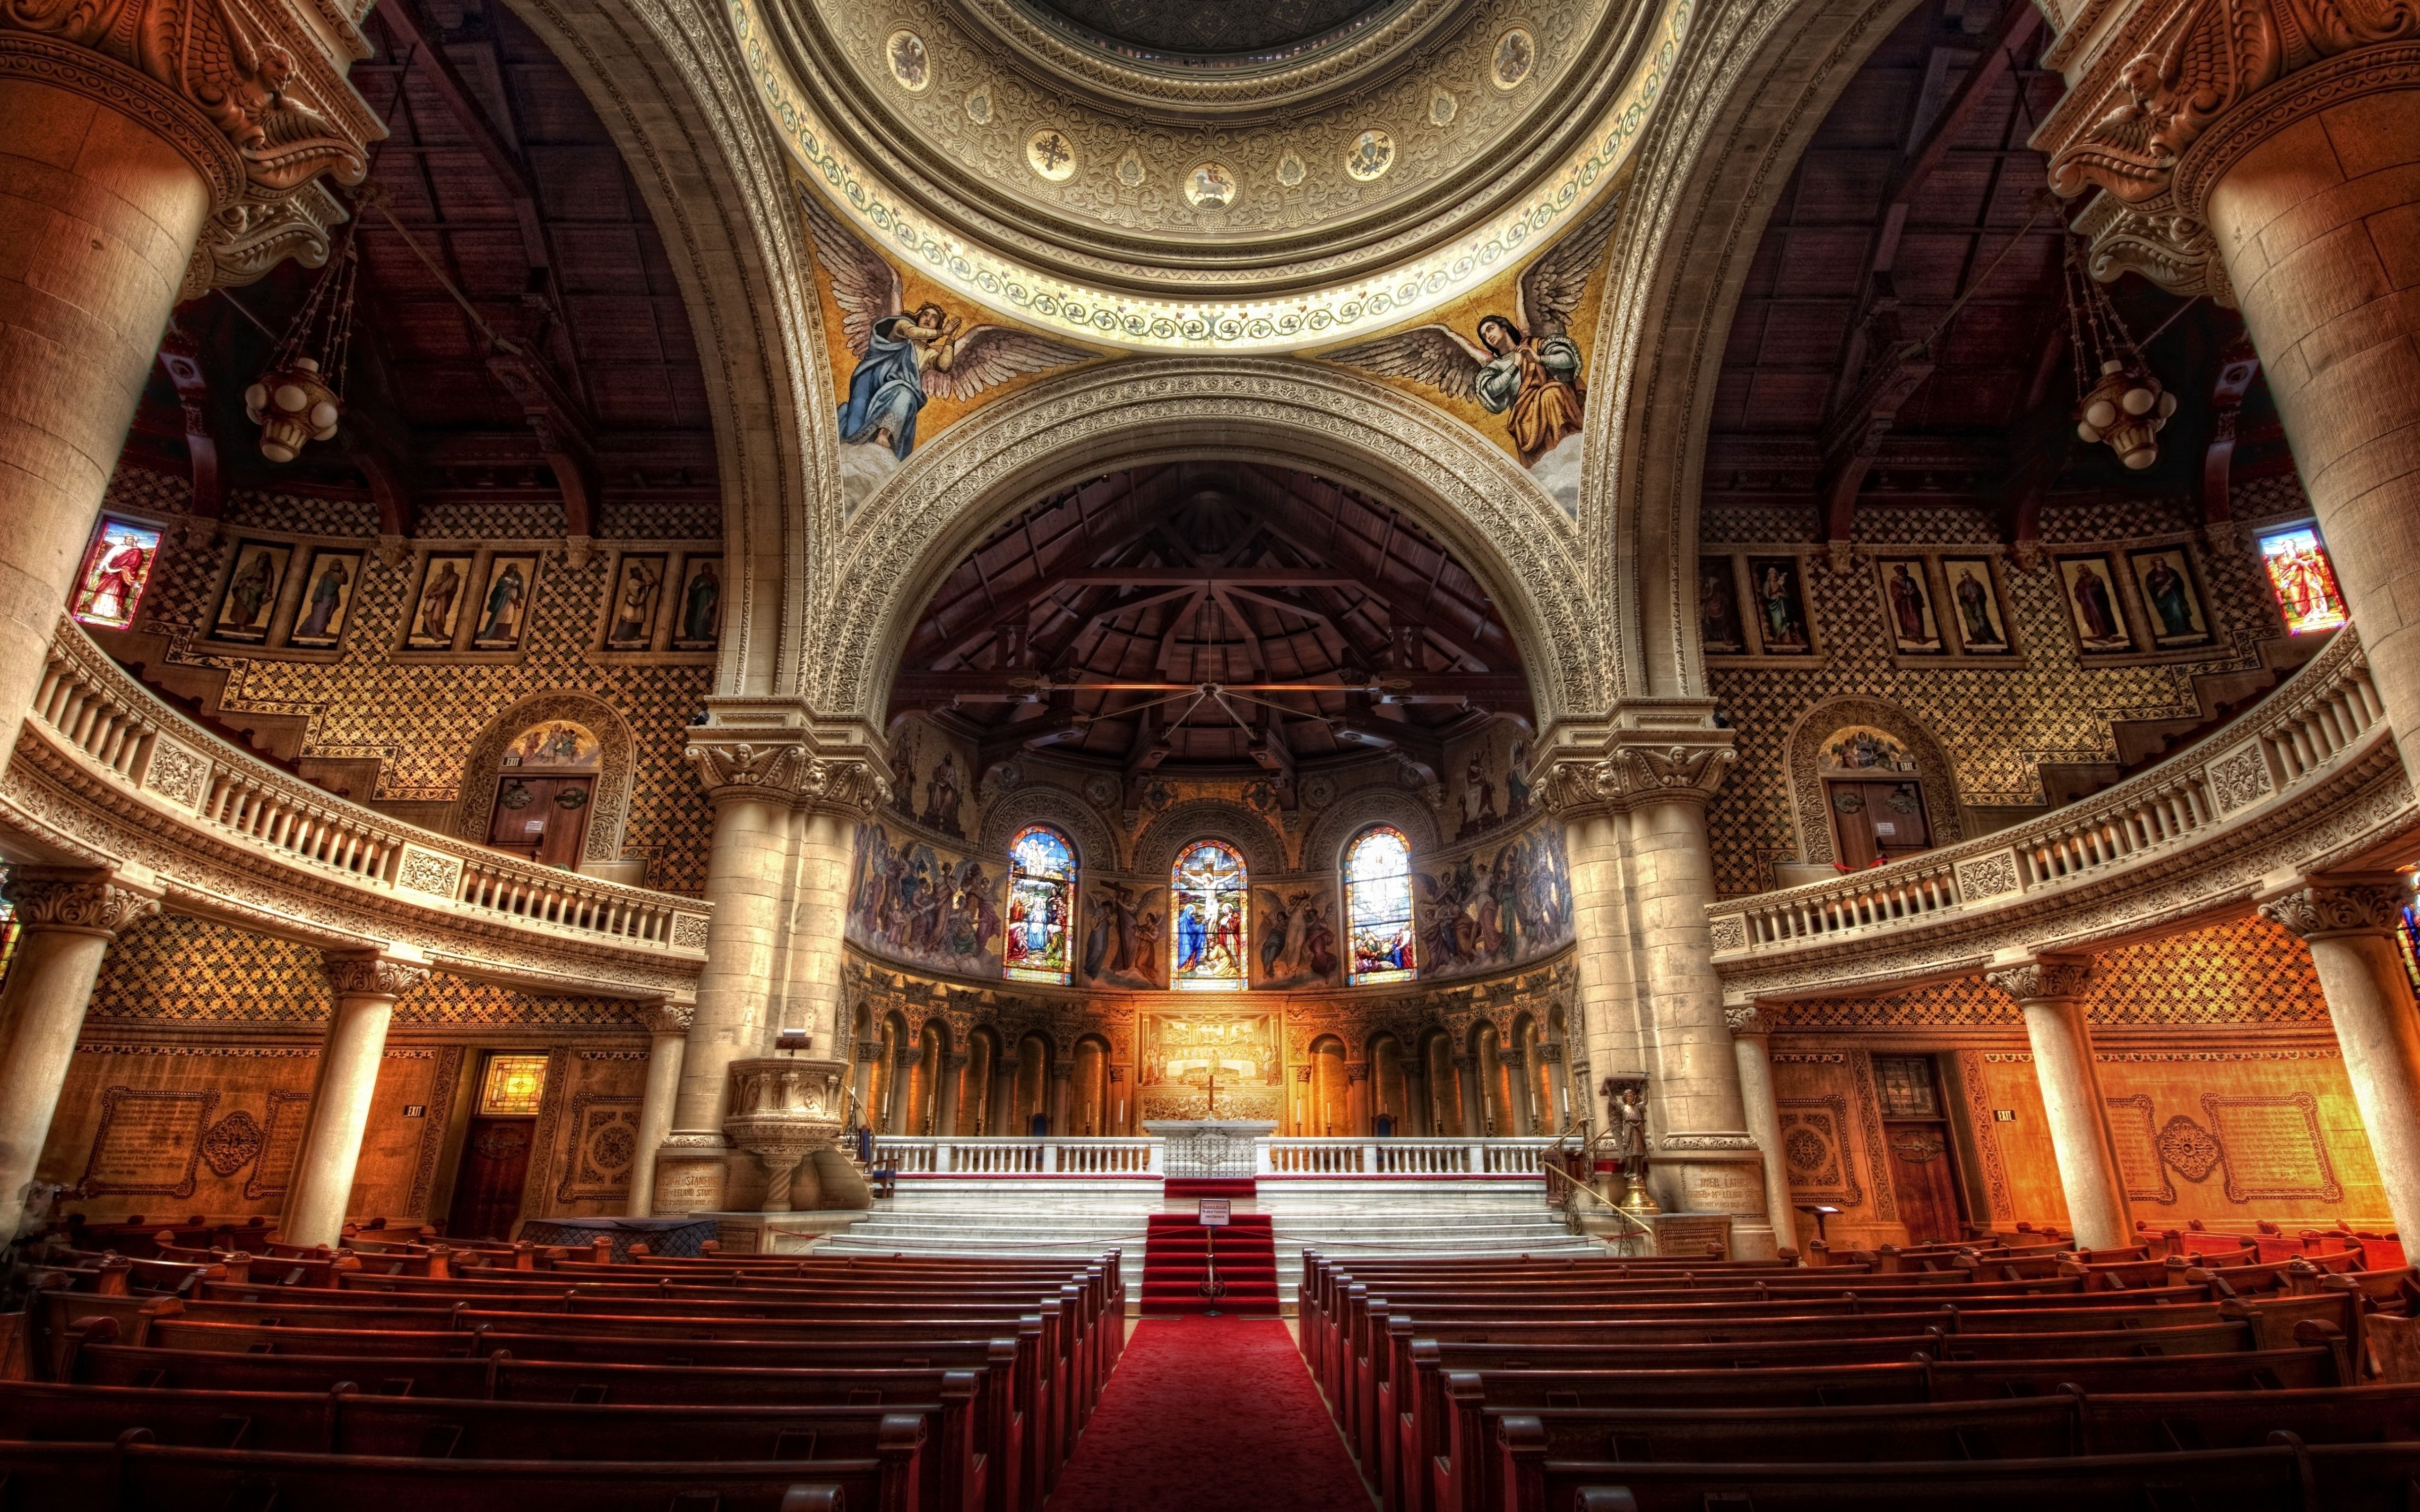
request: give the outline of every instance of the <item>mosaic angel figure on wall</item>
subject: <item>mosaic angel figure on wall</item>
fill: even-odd
[[[1569,332],[1569,323],[1597,271],[1618,217],[1621,195],[1610,193],[1567,235],[1519,277],[1516,315],[1491,313],[1481,317],[1469,338],[1441,323],[1425,324],[1326,354],[1329,360],[1388,377],[1404,378],[1504,416],[1509,438],[1525,464],[1532,466],[1582,428],[1585,403],[1584,355]]]
[[[799,193],[816,255],[842,313],[845,340],[858,360],[837,421],[844,443],[882,447],[904,463],[915,447],[918,415],[930,397],[966,400],[1014,378],[1087,361],[1094,352],[1018,327],[967,323],[931,301],[907,311],[901,278],[893,265],[854,233],[816,194],[801,187]]]

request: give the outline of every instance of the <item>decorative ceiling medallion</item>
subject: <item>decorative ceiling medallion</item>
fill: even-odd
[[[1433,95],[1429,114],[1429,119],[1433,125],[1441,128],[1450,125],[1458,111],[1458,102],[1453,93],[1440,88]]]
[[[992,122],[994,111],[991,93],[987,85],[974,90],[966,97],[965,111],[970,121],[979,126],[987,126]]]
[[[1130,147],[1117,164],[1116,175],[1120,183],[1129,189],[1139,188],[1144,181],[1146,177],[1145,167],[1139,154]]]
[[[1491,81],[1497,89],[1509,91],[1519,86],[1534,72],[1537,59],[1535,39],[1526,28],[1516,26],[1509,29],[1498,38],[1491,56]]]
[[[1031,135],[1026,146],[1026,155],[1029,164],[1037,175],[1050,182],[1063,182],[1072,177],[1076,171],[1076,151],[1073,142],[1058,128],[1047,126],[1038,129]]]
[[[922,93],[931,82],[931,66],[928,52],[923,39],[912,31],[897,30],[890,34],[885,45],[885,56],[894,81],[910,93]]]
[[[1345,169],[1357,181],[1369,182],[1384,177],[1395,159],[1395,147],[1390,134],[1381,130],[1370,129],[1359,133],[1345,156]]]
[[[1307,169],[1302,158],[1290,150],[1280,158],[1277,169],[1277,175],[1280,184],[1289,189],[1298,187],[1307,176]]]
[[[1205,162],[1197,165],[1187,174],[1185,186],[1186,199],[1197,209],[1222,209],[1233,203],[1238,192],[1238,184],[1229,169],[1216,162]]]

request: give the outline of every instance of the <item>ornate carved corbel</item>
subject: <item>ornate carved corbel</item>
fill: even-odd
[[[652,1037],[686,1037],[694,1022],[695,1002],[672,999],[665,999],[643,1006],[641,1015]]]
[[[2386,934],[2395,929],[2411,896],[2409,890],[2391,878],[2312,879],[2308,885],[2259,903],[2261,916],[2306,941],[2353,934]]]
[[[323,967],[337,998],[365,997],[398,998],[427,980],[430,974],[428,967],[380,954],[370,953],[356,955],[337,955],[327,957]]]
[[[130,886],[109,874],[33,872],[20,870],[13,874],[7,889],[18,923],[25,929],[82,933],[112,937],[126,927],[160,912],[159,897]]]
[[[804,741],[699,741],[685,749],[713,800],[745,797],[871,813],[889,797],[889,779],[878,762],[867,755],[819,755]]]
[[[1761,1005],[1728,1008],[1724,1011],[1727,1025],[1733,1037],[1770,1036],[1775,1030],[1775,1022],[1763,1011]]]
[[[2045,956],[1985,973],[1987,982],[2020,1002],[2074,998],[2083,995],[2092,976],[2093,964],[2089,958]]]

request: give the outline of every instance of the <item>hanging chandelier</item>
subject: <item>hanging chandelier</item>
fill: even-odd
[[[2078,436],[2087,443],[2106,442],[2127,469],[2138,471],[2150,467],[2158,458],[2157,435],[2176,410],[2179,401],[2153,373],[2102,285],[2084,272],[2072,237],[2065,240],[2065,285],[2079,398],[2076,413]]]
[[[349,235],[271,355],[268,366],[243,394],[247,417],[261,427],[260,453],[272,463],[291,462],[308,442],[332,439],[343,415],[342,391],[352,332],[358,269],[357,240]]]

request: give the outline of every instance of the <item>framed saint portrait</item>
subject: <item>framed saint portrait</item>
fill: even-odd
[[[256,644],[266,641],[294,548],[288,544],[243,540],[239,542],[210,625],[210,640]]]
[[[472,649],[483,651],[510,651],[519,649],[537,582],[538,558],[534,554],[500,554],[490,559],[484,585],[471,609],[473,616],[471,641]]]
[[[651,647],[660,614],[669,566],[668,555],[633,553],[621,558],[607,608],[605,646],[614,650],[645,650]]]
[[[2129,566],[2141,594],[2153,644],[2163,651],[2210,645],[2215,640],[2191,560],[2182,546],[2131,549],[2127,554]]]
[[[1944,557],[1940,563],[1945,590],[1942,606],[1960,650],[1966,656],[2012,656],[2013,647],[1992,560],[1984,557]]]
[[[1701,648],[1707,655],[1737,655],[1746,650],[1734,561],[1730,556],[1700,557],[1699,564]]]
[[[2114,561],[2107,553],[2058,557],[2057,562],[2062,595],[2082,653],[2088,655],[2112,655],[2134,651],[2136,642],[2126,622]]]
[[[1885,557],[1876,559],[1882,611],[1894,649],[1900,654],[1939,655],[1947,649],[1940,621],[1926,561],[1920,557]]]
[[[318,549],[311,557],[304,573],[302,595],[287,642],[291,646],[314,649],[331,649],[339,645],[364,571],[364,553],[357,550]]]
[[[684,564],[680,590],[671,609],[675,616],[673,644],[678,650],[713,650],[719,642],[723,598],[722,560],[719,555],[690,556]]]
[[[451,650],[455,642],[457,627],[473,591],[470,579],[474,559],[472,553],[433,553],[426,559],[418,590],[407,625],[404,648],[414,650]]]
[[[1815,647],[1804,597],[1801,560],[1793,556],[1748,558],[1750,609],[1763,654],[1771,656],[1812,656]]]

